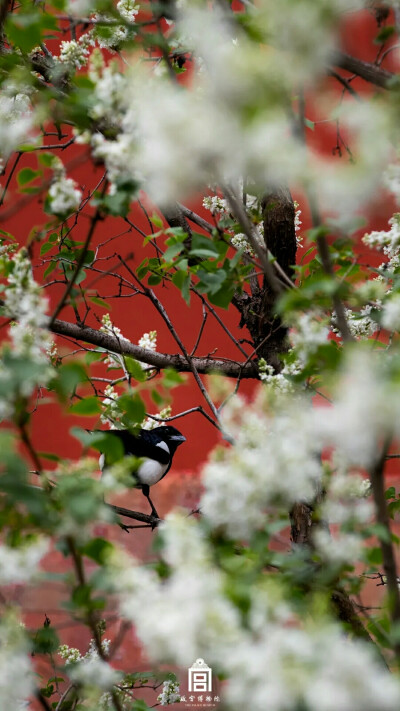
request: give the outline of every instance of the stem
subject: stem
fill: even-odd
[[[380,456],[376,461],[370,473],[370,477],[376,513],[376,520],[385,531],[385,535],[381,536],[379,540],[383,559],[383,565],[385,572],[389,594],[389,600],[390,604],[389,608],[392,624],[399,626],[400,620],[400,592],[398,582],[397,566],[391,534],[390,523],[385,496],[384,479],[384,473],[385,463],[390,444],[391,438],[388,437],[382,449]],[[394,643],[394,649],[398,663],[400,663],[400,640]]]

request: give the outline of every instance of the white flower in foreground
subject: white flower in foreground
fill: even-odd
[[[49,202],[49,208],[52,213],[56,215],[65,216],[74,212],[79,208],[82,197],[82,192],[77,187],[76,181],[71,178],[60,176],[51,185],[48,192]]]
[[[44,537],[20,547],[14,548],[5,545],[0,545],[0,585],[7,585],[13,583],[26,583],[31,582],[40,574],[39,565],[42,559],[49,550],[49,543]]]
[[[373,464],[380,449],[380,442],[390,433],[397,430],[400,417],[399,407],[399,395],[393,383],[385,379],[382,369],[371,353],[360,350],[352,353],[347,362],[338,384],[336,396],[332,407],[315,408],[312,413],[314,432],[324,446],[335,447],[347,462],[348,466],[368,469]]]
[[[19,711],[26,707],[27,700],[34,691],[34,673],[30,662],[28,645],[19,622],[5,615],[0,623],[0,708],[5,710]]]
[[[33,125],[33,117],[30,99],[27,94],[23,93],[13,92],[5,90],[0,93],[0,153],[1,157],[6,159],[17,146],[23,142],[27,142]]]
[[[112,583],[118,587],[121,613],[134,622],[137,634],[144,644],[149,655],[154,661],[173,662],[183,667],[188,666],[200,655],[210,660],[223,659],[225,646],[236,643],[240,632],[239,614],[224,594],[222,574],[212,564],[211,555],[198,522],[182,514],[176,513],[168,516],[160,528],[165,542],[163,556],[173,567],[171,574],[165,581],[160,581],[155,572],[124,559],[114,561],[116,570],[112,574]]]
[[[91,14],[94,4],[95,4],[94,0],[68,0],[67,5],[67,10],[69,14],[75,17],[87,17]]]
[[[235,437],[235,444],[219,451],[203,470],[203,481],[205,492],[199,505],[204,515],[214,527],[223,526],[227,534],[234,538],[248,538],[254,530],[264,524],[267,506],[281,505],[286,508],[298,500],[310,501],[315,496],[315,486],[320,480],[322,471],[319,456],[319,444],[312,427],[310,416],[310,407],[307,401],[292,402],[272,413],[265,412],[261,395],[255,403],[249,404],[238,398],[232,399],[224,412],[224,427]]]
[[[386,711],[395,711],[400,701],[400,685],[396,678],[388,673],[376,660],[369,648],[359,642],[351,642],[342,636],[335,628],[323,627],[318,630],[299,629],[274,625],[267,626],[252,638],[248,636],[234,648],[227,648],[225,663],[230,677],[225,686],[225,697],[229,707],[236,711],[248,707],[255,711],[286,711],[298,708],[305,708],[309,711],[375,711],[379,709]]]
[[[68,671],[71,680],[80,684],[97,687],[103,690],[110,689],[113,685],[118,683],[121,679],[121,673],[114,669],[104,660],[97,655],[89,658],[83,658],[74,664]]]
[[[363,549],[363,542],[361,537],[354,533],[340,532],[337,536],[333,536],[326,530],[320,528],[314,531],[313,539],[316,549],[323,559],[327,562],[336,565],[344,565],[348,564],[353,565],[360,560]]]
[[[400,294],[396,293],[389,298],[385,301],[383,306],[381,318],[381,326],[391,332],[396,331],[400,331]]]

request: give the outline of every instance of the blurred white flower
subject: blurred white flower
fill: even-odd
[[[40,575],[39,565],[42,559],[49,550],[49,542],[44,537],[17,547],[11,547],[4,544],[0,545],[0,584],[2,585],[27,583],[31,582]]]

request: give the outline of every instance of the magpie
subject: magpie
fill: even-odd
[[[159,519],[158,514],[149,496],[150,487],[157,483],[167,474],[171,467],[173,457],[177,449],[187,439],[174,427],[170,425],[157,427],[151,430],[140,429],[137,434],[133,434],[128,430],[124,429],[107,431],[107,435],[117,437],[122,444],[125,457],[132,455],[143,460],[132,473],[136,488],[141,488],[151,507],[151,514]],[[105,454],[102,454],[99,459],[100,470],[104,470],[106,466]]]

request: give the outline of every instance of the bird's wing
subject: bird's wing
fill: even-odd
[[[151,431],[142,430],[138,435],[134,435],[126,430],[111,430],[108,434],[119,438],[123,445],[125,454],[140,457],[146,457],[154,460],[162,464],[166,464],[170,462],[171,456],[169,450],[159,445],[163,442],[158,436],[151,437]]]

